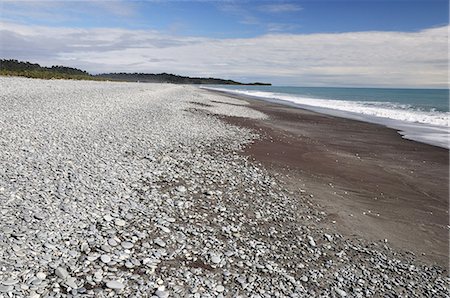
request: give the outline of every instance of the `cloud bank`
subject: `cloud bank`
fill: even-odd
[[[0,21],[0,57],[36,62],[45,65],[59,64],[81,68],[93,73],[110,72],[149,72],[153,73],[166,72],[195,76],[211,76],[251,81],[256,80],[268,81],[277,84],[308,86],[376,86],[399,87],[448,87],[448,26],[428,29],[417,32],[357,32],[326,34],[274,34],[242,39],[217,39],[168,35],[152,30],[137,30],[104,28],[86,29],[30,26]]]

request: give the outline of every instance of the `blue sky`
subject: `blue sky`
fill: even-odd
[[[405,0],[392,0],[388,1],[376,0],[341,1],[337,0],[309,1],[2,1],[2,10],[1,19],[33,25],[64,26],[82,28],[107,27],[115,27],[133,29],[153,29],[183,35],[213,37],[252,37],[274,32],[293,33],[322,33],[364,31],[416,31],[427,28],[448,24],[448,1],[432,0],[409,1]]]
[[[0,1],[1,43],[0,53],[3,58],[14,58],[33,61],[45,64],[63,64],[76,67],[83,67],[91,72],[118,71],[172,72],[188,75],[213,75],[236,79],[259,79],[291,84],[328,85],[378,85],[395,84],[399,86],[419,86],[441,85],[447,81],[443,71],[449,60],[443,56],[446,49],[448,18],[448,1],[432,0],[413,1],[401,0],[382,1],[376,0],[342,1],[337,0],[299,1],[61,1]],[[377,61],[389,61],[393,69],[380,68]],[[424,68],[416,77],[405,80],[404,76]],[[282,52],[290,62],[297,62],[293,67],[279,56]],[[387,75],[398,79],[389,82],[382,79]],[[411,59],[400,57],[400,53],[410,53]],[[417,60],[417,68],[411,68],[410,60]],[[421,54],[418,45],[423,45],[426,49]],[[201,57],[195,51],[205,52]],[[367,57],[372,57],[372,61],[367,62]]]

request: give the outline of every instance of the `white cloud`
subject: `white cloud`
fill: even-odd
[[[279,13],[294,12],[302,10],[302,7],[296,4],[284,3],[281,3],[277,4],[269,4],[260,6],[260,10],[264,12],[271,13]]]
[[[71,21],[82,20],[82,18],[90,18],[101,19],[107,17],[111,17],[129,20],[135,20],[138,14],[139,3],[134,1],[110,0],[22,0],[11,1],[9,0],[0,1],[1,16],[2,20],[6,20],[10,21],[19,20],[23,22],[39,22],[44,20],[49,24],[62,24]]]
[[[94,73],[103,72],[166,72],[197,76],[207,75],[226,78],[268,81],[279,84],[311,85],[360,86],[447,87],[448,47],[448,26],[429,29],[417,32],[358,32],[327,34],[273,34],[251,38],[229,39],[216,39],[167,35],[151,30],[134,30],[101,28],[93,29],[82,29],[29,26],[10,23],[0,23],[0,56],[4,58],[14,58],[48,65],[59,64],[82,68]]]
[[[268,32],[272,33],[275,32],[287,32],[292,30],[297,29],[301,26],[297,25],[299,24],[280,23],[269,23],[268,22],[267,27]]]

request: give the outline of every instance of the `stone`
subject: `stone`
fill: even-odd
[[[80,247],[82,252],[89,252],[89,247],[88,243],[84,242],[80,245],[82,246]]]
[[[46,274],[42,272],[38,272],[36,275],[36,277],[40,279],[41,280],[45,280],[46,278]]]
[[[316,245],[315,241],[314,241],[313,237],[309,236],[307,236],[309,244],[311,245],[309,246],[315,247]]]
[[[0,293],[4,293],[11,292],[14,288],[14,286],[10,285],[6,285],[0,284]]]
[[[130,249],[133,248],[134,244],[133,246],[133,243],[127,241],[123,241],[122,243],[121,241],[121,246],[126,249]]]
[[[219,256],[215,255],[211,255],[211,262],[215,264],[219,264],[221,262],[221,258]]]
[[[154,243],[161,247],[165,247],[166,245],[166,244],[162,239],[158,238],[157,237],[154,241]]]
[[[15,231],[14,230],[14,229],[10,227],[4,227],[3,230],[4,233],[6,234],[10,234]]]
[[[122,227],[126,225],[126,221],[125,221],[121,219],[116,219],[115,222],[116,225],[120,227]]]
[[[186,187],[181,185],[181,186],[176,187],[176,191],[181,192],[179,193],[183,193],[187,191]]]
[[[102,280],[103,276],[102,272],[100,271],[96,271],[94,274],[94,276],[95,280],[100,281]]]
[[[336,293],[341,297],[346,297],[347,295],[347,293],[343,290],[339,288],[335,288]]]
[[[120,290],[125,288],[124,284],[116,280],[111,280],[113,281],[108,281],[106,284],[107,287],[111,289]]]
[[[113,247],[117,246],[118,244],[116,240],[112,238],[108,239],[108,244]]]
[[[39,220],[43,220],[45,218],[45,214],[39,212],[34,214],[34,218],[38,219]]]
[[[164,286],[161,286],[160,288],[159,286],[155,293],[156,296],[160,298],[165,298],[169,297],[169,293],[166,291]]]
[[[104,215],[104,217],[103,217],[105,221],[109,222],[113,220],[113,217],[111,215],[107,214],[108,215]]]
[[[221,285],[217,285],[215,288],[216,291],[220,293],[224,291],[225,290],[224,286]]]
[[[55,275],[64,280],[69,276],[69,274],[65,268],[63,267],[57,267],[55,270]]]
[[[76,278],[72,277],[68,277],[65,283],[66,283],[67,286],[73,289],[77,289],[78,287],[76,283]]]
[[[18,283],[18,280],[12,279],[8,279],[3,281],[0,283],[6,286],[9,286],[14,285]]]
[[[100,257],[99,256],[98,254],[91,254],[93,255],[88,255],[86,258],[87,260],[91,262],[96,260]]]
[[[109,263],[111,261],[111,257],[108,255],[104,255],[106,254],[102,255],[101,256],[100,258],[103,263]]]
[[[166,233],[170,233],[170,229],[168,228],[163,226],[159,226],[162,231]]]

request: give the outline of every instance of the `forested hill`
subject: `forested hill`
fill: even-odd
[[[164,73],[158,74],[136,73],[110,73],[106,74],[95,75],[98,77],[110,80],[141,82],[163,82],[179,84],[211,84],[234,85],[269,85],[271,84],[259,83],[251,83],[247,84],[238,82],[231,80],[227,80],[215,78],[190,77]]]
[[[247,84],[234,81],[215,78],[208,78],[190,77],[164,73],[160,74],[138,73],[110,73],[95,75],[90,74],[86,71],[74,68],[62,66],[43,67],[36,63],[24,62],[16,60],[12,60],[0,59],[0,75],[22,76],[31,78],[54,79],[69,79],[92,80],[110,80],[117,81],[140,82],[168,83],[183,84],[210,84],[243,85],[269,85],[271,84],[259,83],[251,83]]]
[[[34,63],[18,61],[19,60],[10,60],[0,59],[0,75],[12,75],[29,77],[34,78],[41,78],[45,79],[54,78],[61,78],[84,79],[93,79],[91,75],[87,72],[79,69],[69,67],[61,66],[44,67]]]

